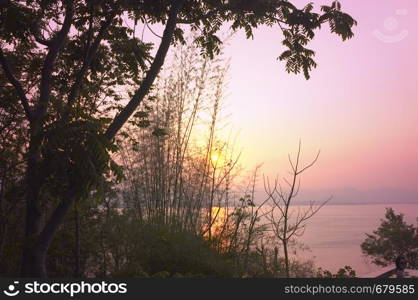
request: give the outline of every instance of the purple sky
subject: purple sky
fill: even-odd
[[[283,49],[281,45],[282,36],[277,29],[260,27],[255,33],[255,40],[246,40],[243,33],[236,34],[225,49],[226,56],[231,58],[230,84],[227,93],[228,110],[232,113],[228,123],[239,132],[238,146],[243,150],[241,164],[249,169],[258,163],[264,163],[263,172],[270,176],[285,175],[288,169],[287,154],[296,152],[299,138],[303,144],[304,159],[307,163],[321,149],[320,161],[303,177],[302,186],[313,189],[329,189],[347,187],[366,189],[386,187],[399,188],[418,188],[418,10],[418,0],[370,0],[366,1],[342,0],[343,9],[354,17],[358,22],[353,39],[343,43],[325,27],[318,34],[312,46],[317,53],[318,68],[312,72],[312,79],[307,81],[300,75],[287,74],[282,63],[276,59]],[[317,6],[332,2],[328,1],[314,1]],[[309,1],[298,0],[294,2],[303,5]]]
[[[358,22],[353,39],[343,42],[326,27],[319,31],[311,46],[316,52],[317,69],[312,72],[310,81],[306,81],[303,76],[285,73],[284,64],[276,59],[283,50],[281,32],[276,28],[261,27],[255,31],[254,40],[247,40],[242,32],[236,33],[224,49],[225,57],[231,58],[229,85],[226,95],[228,122],[234,132],[239,132],[236,148],[242,150],[240,164],[248,170],[263,162],[262,172],[271,177],[277,175],[286,176],[289,169],[287,154],[296,152],[299,139],[303,142],[303,157],[307,163],[321,150],[321,155],[317,164],[303,176],[302,187],[310,189],[337,189],[342,188],[369,189],[391,188],[418,189],[418,0],[340,0],[344,11],[352,15]],[[330,4],[332,0],[314,0],[316,10],[323,4]],[[292,0],[301,8],[309,0]],[[154,30],[162,34],[163,26],[153,25]],[[150,33],[145,34],[153,42],[159,41]],[[224,135],[230,134],[230,128]]]

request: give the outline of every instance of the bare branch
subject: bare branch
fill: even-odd
[[[294,198],[297,197],[298,193],[299,194],[301,184],[301,180],[302,179],[298,178],[298,184],[295,191],[293,196]]]
[[[299,170],[299,166],[301,158],[301,151],[302,145],[300,140],[295,160],[292,160],[290,154],[288,156],[289,162],[293,171],[291,173],[291,181],[283,177],[283,180],[289,188],[288,194],[284,192],[280,184],[278,186],[276,180],[274,189],[272,192],[270,186],[265,184],[265,189],[269,198],[273,203],[273,207],[270,214],[265,217],[270,223],[273,232],[275,236],[282,244],[284,251],[284,257],[286,269],[286,276],[290,276],[289,243],[294,237],[303,235],[306,227],[306,222],[318,212],[330,199],[315,207],[313,202],[311,202],[309,208],[303,211],[300,209],[297,210],[297,216],[291,208],[292,201],[298,194],[300,190],[301,182],[299,175],[315,164],[319,156],[320,151],[311,163]],[[276,208],[280,211],[278,220],[274,213]]]
[[[301,170],[297,172],[297,176],[298,175],[302,173],[306,170],[313,166],[317,161],[319,157],[320,153],[320,152],[319,150],[315,158],[310,164],[306,166]]]
[[[163,38],[163,37],[154,32],[150,26],[149,25],[147,21],[145,19],[145,24],[148,29],[149,29],[152,34],[161,39]]]
[[[292,160],[290,156],[290,154],[288,154],[288,159],[294,173],[295,171],[296,173],[296,170],[293,164]]]
[[[283,180],[291,189],[292,185],[287,179],[288,178],[283,177]]]
[[[298,170],[297,172],[299,165],[301,150],[301,140],[299,140],[299,144],[298,149],[296,163],[295,168],[294,170],[297,176]]]

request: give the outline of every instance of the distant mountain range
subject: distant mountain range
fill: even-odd
[[[327,199],[332,195],[332,198],[328,205],[366,204],[418,204],[418,189],[413,190],[384,188],[380,189],[364,190],[360,190],[352,188],[347,188],[343,189],[323,190],[300,190],[299,194],[294,201],[295,204],[306,204],[312,201],[319,203]]]

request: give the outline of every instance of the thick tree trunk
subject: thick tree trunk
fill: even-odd
[[[39,152],[40,144],[40,139],[35,133],[31,136],[28,154],[28,163],[26,177],[26,215],[25,234],[26,240],[23,248],[21,268],[21,277],[39,277],[45,272],[42,269],[43,261],[40,254],[33,251],[35,241],[41,230],[41,214],[39,206],[39,195],[42,182],[41,179],[41,175],[39,171],[39,164],[40,156]]]
[[[8,230],[7,224],[5,222],[1,224],[0,225],[0,264],[3,258],[3,252],[4,246],[6,242]]]
[[[27,154],[26,189],[26,213],[25,234],[26,238],[22,256],[21,276],[38,276],[45,273],[42,266],[44,260],[40,252],[34,250],[36,239],[40,232],[41,228],[41,214],[39,202],[40,191],[42,184],[42,177],[39,173],[40,151],[41,140],[40,135],[50,99],[51,74],[52,74],[55,62],[67,36],[72,24],[74,13],[74,5],[73,1],[62,1],[66,11],[64,20],[61,29],[48,41],[44,45],[48,46],[48,52],[45,58],[42,69],[39,90],[39,102],[32,108],[30,107],[24,89],[18,79],[13,76],[11,67],[0,49],[0,62],[10,83],[14,86],[20,99],[28,120],[31,125],[31,137],[29,143],[29,150]]]
[[[39,166],[40,157],[39,153],[40,147],[39,130],[32,128],[33,135],[30,142],[30,148],[28,154],[27,185],[26,202],[27,206],[26,217],[26,242],[23,250],[21,272],[21,277],[47,277],[45,265],[48,249],[54,235],[58,228],[62,223],[71,205],[74,201],[76,197],[68,197],[68,199],[61,201],[56,209],[41,232],[41,213],[39,207],[39,199],[42,182],[42,174],[39,174]],[[148,93],[162,67],[170,45],[172,41],[177,21],[177,15],[185,0],[177,0],[172,5],[164,32],[162,40],[154,60],[149,70],[140,87],[125,108],[115,118],[104,135],[110,140],[114,138],[117,133],[139,105]],[[50,76],[53,66],[55,60],[63,41],[69,30],[73,13],[72,5],[69,5],[62,29],[55,40],[46,58],[44,66],[42,70],[42,76],[40,94],[40,100],[35,115],[33,125],[41,127],[42,121],[47,109],[47,105],[49,101],[50,83]]]
[[[30,123],[30,130],[31,134],[27,159],[28,164],[26,174],[26,217],[25,236],[26,238],[22,256],[21,272],[21,276],[26,277],[46,277],[45,262],[47,248],[40,247],[39,242],[41,227],[40,192],[45,174],[41,174],[39,166],[41,159],[40,153],[42,140],[42,130],[50,99],[51,74],[52,74],[55,62],[67,36],[72,24],[74,13],[74,5],[73,1],[65,1],[66,13],[61,29],[48,44],[48,52],[46,56],[42,67],[40,84],[39,89],[39,99],[37,105],[32,110],[26,109]]]
[[[50,245],[56,232],[61,224],[63,223],[65,216],[68,212],[69,209],[75,200],[75,196],[70,190],[68,197],[60,202],[44,227],[41,233],[32,239],[23,251],[21,275],[23,277],[47,277],[46,266],[45,266],[47,254]]]
[[[0,224],[0,262],[1,264],[3,250],[4,246],[7,236],[7,220],[5,215],[3,211],[3,199],[5,191],[5,185],[6,187],[5,181],[6,175],[2,175],[0,178],[0,219],[1,217]]]
[[[26,237],[29,237],[33,235],[37,235],[40,231],[41,224],[40,221],[41,215],[39,205],[39,197],[40,189],[42,184],[40,170],[39,171],[40,151],[40,139],[38,134],[34,134],[31,138],[30,143],[28,154],[28,162],[26,180],[27,191],[26,192],[26,206],[27,210],[26,217],[26,225],[25,229]]]

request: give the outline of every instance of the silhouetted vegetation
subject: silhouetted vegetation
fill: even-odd
[[[217,135],[226,63],[217,61],[223,43],[217,35],[223,24],[230,24],[232,30],[244,30],[248,38],[252,37],[253,29],[261,25],[276,26],[283,35],[284,52],[278,57],[286,63],[286,72],[301,73],[309,79],[311,69],[316,67],[313,50],[306,48],[323,23],[329,24],[331,31],[345,40],[353,36],[352,28],[357,22],[341,10],[338,0],[315,13],[311,3],[300,10],[288,1],[128,1],[64,1],[2,1],[0,8],[0,155],[0,274],[4,276],[56,277],[73,276],[280,276],[283,260],[279,258],[277,249],[265,248],[263,238],[265,231],[253,195],[244,191],[242,196],[233,195],[232,188],[238,157],[230,140],[221,140]],[[194,33],[189,51],[180,51],[172,72],[160,73],[171,45],[186,47],[186,30]],[[144,30],[154,23],[162,23],[165,27],[158,46],[143,40],[137,28]],[[286,258],[286,275],[294,274]],[[201,135],[201,146],[192,138]],[[264,269],[257,269],[260,262]]]
[[[365,234],[368,236],[361,245],[362,250],[364,254],[372,258],[373,263],[380,266],[385,266],[394,264],[397,257],[402,256],[406,259],[408,267],[412,269],[418,268],[418,227],[416,227],[412,224],[407,224],[404,220],[403,214],[397,215],[392,208],[386,208],[385,219],[381,220],[381,223],[377,230],[370,234]]]

